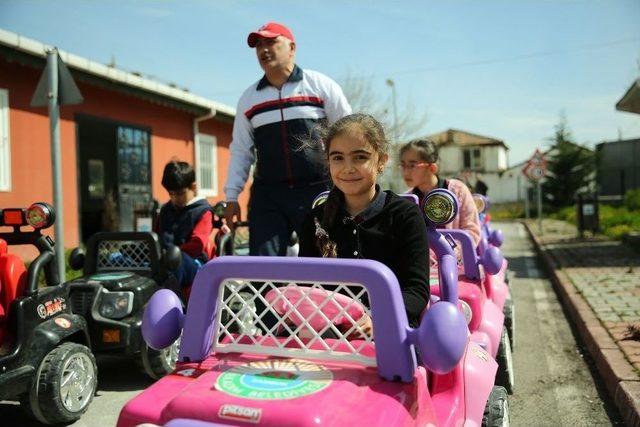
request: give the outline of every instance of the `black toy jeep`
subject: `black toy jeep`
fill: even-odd
[[[141,328],[142,315],[149,298],[161,287],[173,288],[168,269],[177,267],[181,259],[180,250],[174,246],[162,251],[157,234],[149,232],[102,232],[94,234],[87,243],[86,254],[80,247],[71,252],[69,261],[72,268],[78,270],[82,268],[84,273],[82,277],[69,282],[71,311],[76,314],[83,316],[87,321],[95,355],[102,353],[127,356],[135,359],[143,371],[153,379],[157,379],[174,370],[179,348],[179,341],[169,348],[159,351],[149,348],[142,339]]]

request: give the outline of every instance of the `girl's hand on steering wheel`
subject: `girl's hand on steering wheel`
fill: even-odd
[[[363,315],[357,322],[358,327],[359,325],[359,330],[353,331],[347,338],[348,340],[359,339],[364,339],[367,337],[373,338],[373,328],[372,319],[367,314],[363,314]],[[362,337],[362,332],[367,335]]]

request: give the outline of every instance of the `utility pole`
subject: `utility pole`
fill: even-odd
[[[391,176],[392,181],[390,186],[393,191],[398,192],[400,176],[398,165],[400,164],[399,159],[399,137],[398,120],[397,105],[396,88],[394,80],[388,78],[385,83],[391,88],[392,94],[392,103],[394,120],[393,129],[393,133],[392,156],[390,156],[390,160],[392,163],[392,172]]]
[[[68,69],[60,57],[56,47],[47,50],[47,62],[32,98],[30,106],[41,107],[47,106],[50,120],[50,133],[53,193],[53,203],[57,218],[54,225],[56,259],[60,280],[65,282],[64,223],[64,209],[62,182],[62,159],[59,123],[60,119],[59,109],[60,105],[77,104],[82,102],[83,98]]]

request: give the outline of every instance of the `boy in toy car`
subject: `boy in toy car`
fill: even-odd
[[[180,288],[184,289],[190,286],[197,272],[209,259],[205,249],[212,231],[212,214],[209,204],[205,198],[196,196],[195,170],[191,165],[183,161],[171,160],[164,168],[162,180],[162,185],[169,194],[170,200],[161,207],[159,215],[154,226],[154,230],[159,236],[162,246],[175,245],[182,251],[182,260],[179,267],[172,272]]]

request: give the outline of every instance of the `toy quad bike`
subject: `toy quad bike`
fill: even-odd
[[[45,424],[69,423],[78,420],[89,407],[97,387],[97,369],[94,357],[90,350],[90,341],[86,323],[82,317],[72,314],[69,303],[69,284],[60,284],[55,258],[54,243],[49,236],[41,234],[41,230],[51,226],[55,219],[53,208],[46,203],[35,203],[27,209],[8,208],[0,210],[0,227],[13,227],[13,232],[0,232],[0,399],[19,400],[28,414]],[[8,245],[34,245],[40,253],[27,270],[23,261],[15,255],[8,253]],[[38,278],[43,269],[47,286],[38,288]],[[32,226],[34,231],[22,231],[23,226]]]
[[[172,292],[161,290],[153,296],[144,314],[143,333],[150,346],[164,349],[181,335],[182,342],[176,371],[160,380],[126,404],[119,415],[118,426],[125,427],[148,423],[167,426],[192,426],[209,427],[225,425],[304,426],[330,425],[407,426],[457,426],[461,425],[508,426],[508,401],[504,389],[492,386],[497,364],[486,351],[470,340],[464,317],[458,308],[456,261],[449,245],[437,246],[443,299],[427,307],[418,329],[409,327],[397,279],[386,266],[373,260],[350,259],[271,257],[221,257],[209,262],[197,276],[186,316],[182,314],[180,302]],[[223,295],[231,282],[247,282],[247,290],[253,289],[252,300],[270,294],[265,312],[255,313],[254,322],[262,325],[263,334],[232,333],[220,319],[225,312],[235,316]],[[360,328],[358,320],[364,313],[372,318],[374,339]],[[279,322],[268,329],[262,321],[267,312],[277,316]],[[372,307],[363,307],[358,302],[367,293]],[[435,220],[445,222],[453,218],[444,215]],[[439,241],[438,231],[432,228],[433,237]]]
[[[167,269],[175,268],[180,264],[181,256],[180,250],[174,246],[162,251],[157,234],[149,232],[101,232],[93,235],[87,243],[86,252],[78,247],[70,255],[69,262],[72,268],[78,270],[83,269],[84,276],[69,282],[69,303],[73,313],[83,316],[87,321],[95,354],[121,355],[135,358],[142,370],[151,378],[157,379],[174,369],[180,342],[160,351],[149,348],[143,341],[140,329],[143,309],[153,294],[168,283]]]

